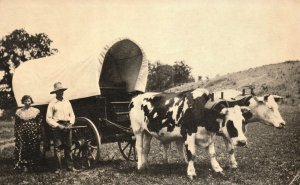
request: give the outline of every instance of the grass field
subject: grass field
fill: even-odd
[[[99,162],[94,168],[90,169],[82,170],[78,172],[63,172],[63,174],[56,174],[50,169],[37,173],[15,174],[13,171],[13,161],[12,157],[13,145],[7,145],[9,143],[13,143],[12,139],[13,135],[13,123],[9,122],[1,123],[0,128],[0,163],[0,184],[142,184],[146,185],[161,184],[247,184],[251,185],[255,184],[289,184],[300,170],[300,106],[288,106],[282,105],[281,110],[282,114],[287,123],[287,127],[281,130],[257,123],[248,124],[247,135],[249,143],[249,148],[236,148],[236,157],[239,164],[238,169],[234,170],[227,168],[228,162],[228,158],[222,138],[218,138],[216,144],[217,158],[221,165],[225,170],[225,175],[216,174],[212,171],[207,153],[204,149],[197,149],[198,155],[195,168],[198,175],[193,181],[189,180],[186,175],[186,164],[178,155],[174,146],[172,146],[169,158],[169,164],[162,164],[162,148],[155,139],[152,142],[149,158],[150,163],[148,168],[140,173],[136,169],[136,163],[125,161],[118,150],[116,143],[103,145],[103,151],[101,155],[104,161]],[[292,184],[300,184],[300,179],[299,179]],[[48,161],[54,161],[50,157]],[[7,147],[2,146],[6,144]]]

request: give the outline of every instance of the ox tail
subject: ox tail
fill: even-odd
[[[130,94],[132,98],[137,96],[141,94],[144,94],[144,92],[136,90],[137,91],[134,91],[130,92]]]
[[[132,103],[131,101],[128,107],[129,111],[134,107],[133,101]]]
[[[144,92],[140,91],[132,91],[131,93],[130,91],[131,99],[133,99],[139,95],[142,94],[144,94]],[[134,107],[133,102],[134,101],[131,101],[128,107],[129,111]]]

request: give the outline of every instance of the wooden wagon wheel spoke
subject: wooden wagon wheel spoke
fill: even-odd
[[[123,153],[126,149],[130,144],[130,143],[126,143],[128,144],[122,149],[121,150]]]
[[[133,153],[135,162],[136,160],[137,162],[136,150],[135,146],[133,148],[134,152]]]
[[[94,156],[92,151],[91,151],[88,147],[86,151],[85,149],[84,156],[86,160],[88,168],[89,167],[91,166],[91,162],[92,163],[96,160],[96,156]]]
[[[118,142],[118,144],[119,148],[122,155],[126,160],[131,161],[135,161],[137,160],[136,155],[135,144],[135,140],[128,140],[130,141]],[[128,147],[129,146],[131,147]]]
[[[96,156],[94,156],[92,152],[88,151],[93,160],[97,159],[96,158]]]
[[[130,147],[127,157],[130,158],[133,145],[130,145]]]
[[[86,126],[79,128],[73,129],[73,147],[72,152],[74,159],[74,163],[78,168],[90,167],[92,166],[99,160],[100,152],[101,139],[98,131],[96,127],[89,119],[81,117],[77,117],[74,126]]]
[[[74,140],[79,140],[81,138],[80,135],[79,130],[78,129],[74,129],[72,132],[73,141]]]
[[[76,153],[76,151],[74,152],[74,156],[78,158],[80,156],[81,150],[79,148]]]
[[[72,148],[71,150],[74,155],[78,149],[76,148]]]
[[[94,149],[97,149],[97,146],[96,146],[89,144],[88,146]]]

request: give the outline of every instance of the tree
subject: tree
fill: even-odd
[[[157,79],[156,75],[157,75],[156,71],[156,67],[161,64],[158,62],[160,61],[156,62],[156,64],[150,63],[149,61],[148,66],[148,72],[149,72],[148,76],[147,87],[147,91],[154,91],[156,89],[157,85]]]
[[[147,91],[162,91],[167,89],[173,86],[173,74],[174,72],[172,66],[168,65],[162,65],[158,60],[155,64],[149,63],[148,67],[149,71],[147,86]]]
[[[202,75],[198,76],[198,81],[202,81],[202,76],[200,76]]]
[[[210,80],[209,76],[207,76],[205,77],[207,82]]]
[[[183,61],[177,62],[177,60],[173,66],[174,74],[173,81],[174,79],[174,84],[176,85],[190,82],[194,82],[195,81],[193,77],[191,75],[191,67],[189,66]]]
[[[193,77],[191,75],[191,67],[187,65],[186,65],[184,61],[176,62],[173,66],[167,65],[162,65],[159,60],[155,64],[149,63],[148,69],[149,69],[148,81],[147,86],[147,91],[163,91],[170,88],[180,84],[191,82],[195,81]]]
[[[173,76],[174,72],[172,66],[168,65],[161,65],[156,68],[157,73],[157,86],[159,91],[163,91],[174,86],[173,80]]]
[[[3,37],[0,41],[0,70],[4,71],[5,73],[3,77],[0,81],[0,109],[6,109],[11,107],[15,105],[13,92],[12,91],[12,79],[14,71],[20,64],[28,60],[35,59],[43,57],[52,55],[58,52],[58,50],[54,48],[51,48],[51,44],[53,41],[44,33],[40,33],[32,35],[28,33],[23,29],[16,29],[11,33]]]

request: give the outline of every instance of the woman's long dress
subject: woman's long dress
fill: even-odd
[[[41,129],[41,125],[42,119],[39,110],[33,107],[27,108],[29,109],[21,108],[16,111],[15,118],[15,149],[14,153],[15,161],[15,169],[24,171],[36,167],[40,161],[40,151]]]

